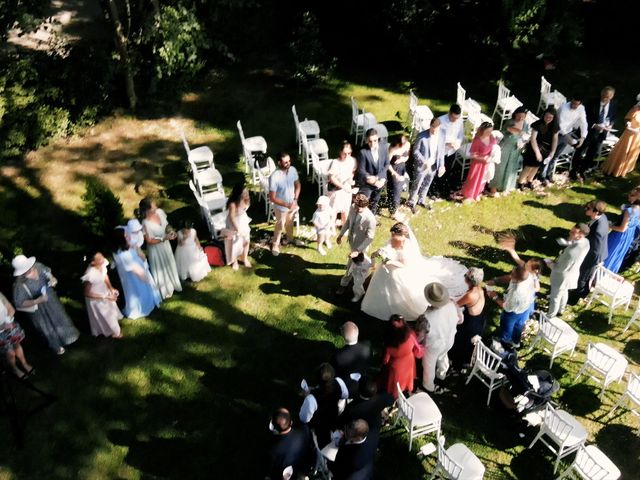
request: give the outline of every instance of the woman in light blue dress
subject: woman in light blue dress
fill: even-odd
[[[129,318],[134,319],[147,316],[162,302],[154,280],[149,271],[148,265],[135,246],[130,248],[123,229],[116,229],[116,251],[113,256],[121,282],[126,304],[124,310],[124,315]]]
[[[604,263],[604,267],[617,274],[635,236],[636,228],[640,223],[640,187],[635,187],[629,195],[629,205],[622,205],[622,216],[619,224],[611,227],[611,231],[608,236],[608,255]]]

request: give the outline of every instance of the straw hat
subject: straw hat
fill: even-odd
[[[437,308],[443,307],[449,303],[450,299],[448,291],[445,286],[438,282],[434,282],[427,285],[424,290],[425,297],[429,304],[434,307]]]
[[[28,258],[23,255],[17,255],[12,261],[12,265],[14,269],[14,274],[13,272],[14,277],[20,276],[24,274],[30,270],[36,262],[36,258],[33,256]]]

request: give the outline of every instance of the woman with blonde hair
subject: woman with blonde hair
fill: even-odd
[[[640,153],[640,93],[636,98],[637,102],[629,111],[625,117],[626,123],[626,127],[624,132],[610,153],[607,159],[603,164],[602,169],[605,174],[617,177],[624,176],[635,169],[636,162]]]

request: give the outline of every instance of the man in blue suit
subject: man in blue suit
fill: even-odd
[[[438,149],[440,144],[439,136],[441,121],[437,118],[432,118],[429,129],[422,132],[417,136],[413,152],[413,179],[407,205],[414,214],[416,205],[419,205],[426,208],[426,199],[430,186],[437,173],[440,177],[444,172],[444,155],[439,155]]]
[[[365,194],[369,199],[369,208],[375,214],[377,214],[378,203],[383,188],[386,182],[387,172],[390,162],[387,144],[379,141],[378,132],[372,128],[365,132],[366,146],[359,151],[358,158],[358,166],[356,183],[359,188],[359,192]]]
[[[615,94],[615,90],[612,86],[607,86],[602,89],[599,100],[595,100],[587,105],[586,112],[589,132],[584,143],[574,156],[570,175],[573,180],[579,177],[585,177],[585,172],[593,167],[594,160],[609,131],[613,126],[615,118],[615,102],[612,101]]]

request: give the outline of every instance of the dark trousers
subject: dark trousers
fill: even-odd
[[[584,298],[589,294],[590,288],[590,281],[594,274],[597,267],[600,262],[596,260],[591,261],[587,260],[581,264],[579,277],[576,289],[570,290],[568,302],[569,305],[575,305],[580,299]]]
[[[368,186],[360,187],[359,193],[365,194],[369,199],[369,208],[375,216],[378,212],[378,204],[383,189],[377,189],[374,187]]]
[[[387,197],[389,212],[392,216],[394,214],[400,204],[401,200],[401,196],[403,189],[404,184],[404,180],[400,181],[395,180],[391,178],[388,178],[387,185]]]
[[[453,164],[455,157],[455,153],[444,157],[444,163],[446,170],[445,174],[441,177],[434,176],[431,186],[431,190],[436,197],[447,198],[451,192],[456,191],[460,184],[460,168],[453,168]]]
[[[594,129],[591,129],[585,140],[584,144],[576,152],[572,161],[572,168],[570,174],[571,178],[576,178],[578,174],[584,176],[585,171],[593,167],[595,158],[602,144],[606,138],[606,135]]]

